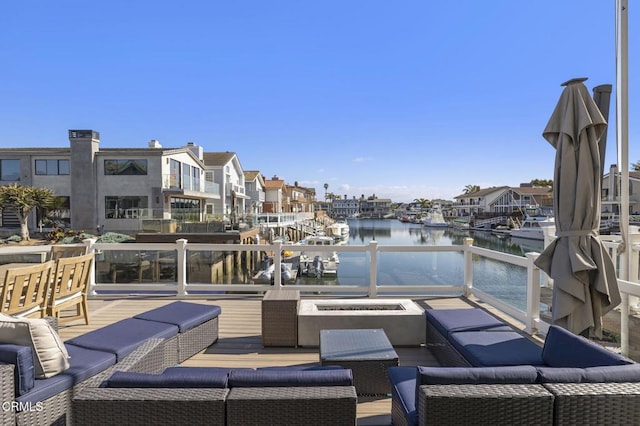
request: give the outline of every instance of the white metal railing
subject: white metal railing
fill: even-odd
[[[550,280],[534,264],[538,253],[528,253],[525,257],[517,256],[473,246],[473,241],[470,237],[461,245],[439,246],[380,245],[374,240],[365,245],[349,245],[311,246],[276,242],[272,244],[195,244],[181,238],[174,243],[136,243],[128,244],[96,243],[94,239],[85,241],[90,251],[96,253],[94,268],[99,268],[104,256],[127,253],[142,266],[151,271],[151,282],[96,282],[96,273],[92,274],[90,285],[90,294],[95,297],[98,293],[111,292],[122,294],[153,292],[167,292],[181,298],[202,297],[202,293],[256,293],[275,288],[283,290],[300,290],[304,292],[330,294],[348,293],[372,298],[386,296],[414,294],[422,296],[453,294],[472,296],[506,313],[524,324],[527,332],[546,331],[549,325],[540,319],[540,303],[541,283],[551,285]],[[282,284],[280,265],[283,261],[282,252],[287,251],[301,251],[306,250],[317,252],[362,253],[369,261],[368,281],[358,285],[342,285],[328,284],[299,286]],[[188,254],[196,252],[236,253],[251,252],[257,255],[264,252],[273,253],[274,273],[274,284],[248,284],[200,282],[187,282]],[[379,284],[378,270],[381,253],[441,253],[457,252],[462,254],[460,267],[464,273],[462,283],[450,283],[402,285]],[[526,306],[524,311],[474,287],[474,257],[482,258],[526,268]],[[623,353],[627,355],[629,348],[629,316],[640,294],[640,285],[637,281],[640,258],[640,244],[631,245],[633,263],[631,280],[618,280],[623,302],[619,308],[621,315],[621,344]],[[21,247],[0,248],[0,259],[5,255],[48,252],[49,246],[25,246]],[[621,242],[612,237],[605,244],[618,268],[625,268],[620,259]],[[160,280],[164,262],[175,268],[175,280]],[[142,272],[136,270],[135,262],[131,261],[135,273]]]

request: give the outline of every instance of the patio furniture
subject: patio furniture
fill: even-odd
[[[117,425],[125,423],[134,423],[135,418],[146,424],[181,424],[272,425],[355,425],[357,400],[351,371],[340,368],[306,367],[289,367],[256,369],[244,368],[176,367],[167,369],[161,374],[115,373],[98,387],[90,389],[86,388],[75,397],[73,403],[74,419],[80,424],[94,424]]]
[[[46,300],[52,266],[53,262],[49,261],[44,263],[6,269],[2,286],[0,290],[0,313],[8,315],[32,317],[44,317],[46,310]]]
[[[55,261],[61,258],[80,256],[87,254],[87,245],[52,245],[50,252],[50,259]]]
[[[391,388],[387,373],[387,368],[398,365],[398,356],[382,329],[342,329],[338,330],[320,330],[320,357],[321,365],[337,365],[353,370],[354,382],[358,395],[386,395],[391,392]]]
[[[47,315],[57,318],[59,322],[69,322],[80,318],[84,319],[85,324],[89,325],[89,316],[87,300],[87,290],[90,277],[92,263],[94,258],[93,253],[72,257],[62,257],[55,261],[55,267],[47,302]],[[72,317],[60,317],[61,311],[74,306],[77,308],[77,314]]]
[[[182,362],[191,357],[216,342],[218,338],[219,322],[218,318],[221,313],[221,308],[216,305],[207,305],[179,301],[133,316],[137,319],[152,321],[174,325],[178,327],[177,344],[177,362]]]
[[[265,294],[262,300],[262,338],[263,346],[297,347],[298,329],[298,320],[297,316],[300,297],[300,292],[297,290],[269,290]]]
[[[442,423],[461,424],[469,421],[496,424],[519,424],[527,422],[537,424],[571,424],[600,423],[621,424],[640,415],[640,365],[584,338],[573,334],[557,326],[550,326],[543,346],[538,345],[486,312],[478,309],[454,309],[450,310],[426,310],[428,348],[438,354],[438,360],[452,367],[397,367],[388,369],[392,388],[392,424],[407,425]],[[585,413],[581,407],[592,404],[608,412],[599,421]],[[461,407],[478,415],[465,420],[466,413],[459,409],[452,414],[452,407]],[[612,411],[605,407],[610,403],[632,407]]]

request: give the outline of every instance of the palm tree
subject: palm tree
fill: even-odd
[[[324,186],[323,184],[325,191],[325,202],[327,199],[327,190],[329,186],[328,183],[324,183]]]
[[[422,210],[426,210],[431,206],[431,202],[428,199],[424,198],[417,198],[413,200],[413,201],[419,204],[421,209]]]
[[[465,193],[463,194],[468,194],[479,191],[480,189],[479,185],[471,184],[470,185],[466,185],[463,191]]]

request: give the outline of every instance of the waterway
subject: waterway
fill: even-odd
[[[350,231],[349,238],[343,244],[352,245],[367,245],[374,240],[381,246],[414,245],[445,245],[463,244],[465,239],[471,237],[475,246],[520,256],[532,251],[542,252],[542,242],[531,240],[516,240],[506,236],[499,236],[486,231],[471,231],[448,228],[430,228],[417,224],[403,223],[397,220],[360,219],[349,221]],[[378,262],[378,285],[422,285],[437,286],[454,285],[459,286],[463,284],[463,270],[462,253],[456,252],[422,253],[408,253],[380,252]],[[526,268],[474,256],[473,265],[474,286],[520,309],[525,308],[526,282]],[[339,252],[340,262],[337,276],[325,276],[321,278],[300,276],[295,285],[315,284],[319,282],[343,285],[366,285],[369,280],[369,261],[365,253]]]

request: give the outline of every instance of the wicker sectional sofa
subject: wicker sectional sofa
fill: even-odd
[[[351,370],[334,367],[290,367],[257,369],[239,368],[176,367],[166,369],[162,374],[143,374],[123,372],[116,372],[99,387],[85,388],[75,396],[73,401],[74,419],[80,424],[120,425],[139,419],[141,424],[182,424],[197,425],[214,424],[231,426],[260,424],[269,425],[354,425],[356,421],[357,398]]]
[[[202,350],[218,339],[217,326],[220,307],[177,302],[150,312],[152,317],[162,314],[172,318],[165,322],[142,318],[128,318],[66,341],[64,345],[69,355],[69,368],[57,375],[44,379],[34,379],[32,367],[23,355],[29,355],[31,351],[15,345],[0,344],[0,386],[3,404],[0,414],[0,425],[23,425],[72,424],[72,397],[83,388],[97,386],[117,371],[148,373],[159,373],[169,366],[175,365],[181,356],[193,352],[197,346]]]
[[[481,309],[450,309],[446,310],[426,310],[427,330],[427,345],[443,367],[397,367],[389,369],[389,377],[392,384],[392,423],[396,425],[451,424],[601,424],[624,424],[640,416],[640,365],[595,343],[555,326],[549,328],[543,347]]]

